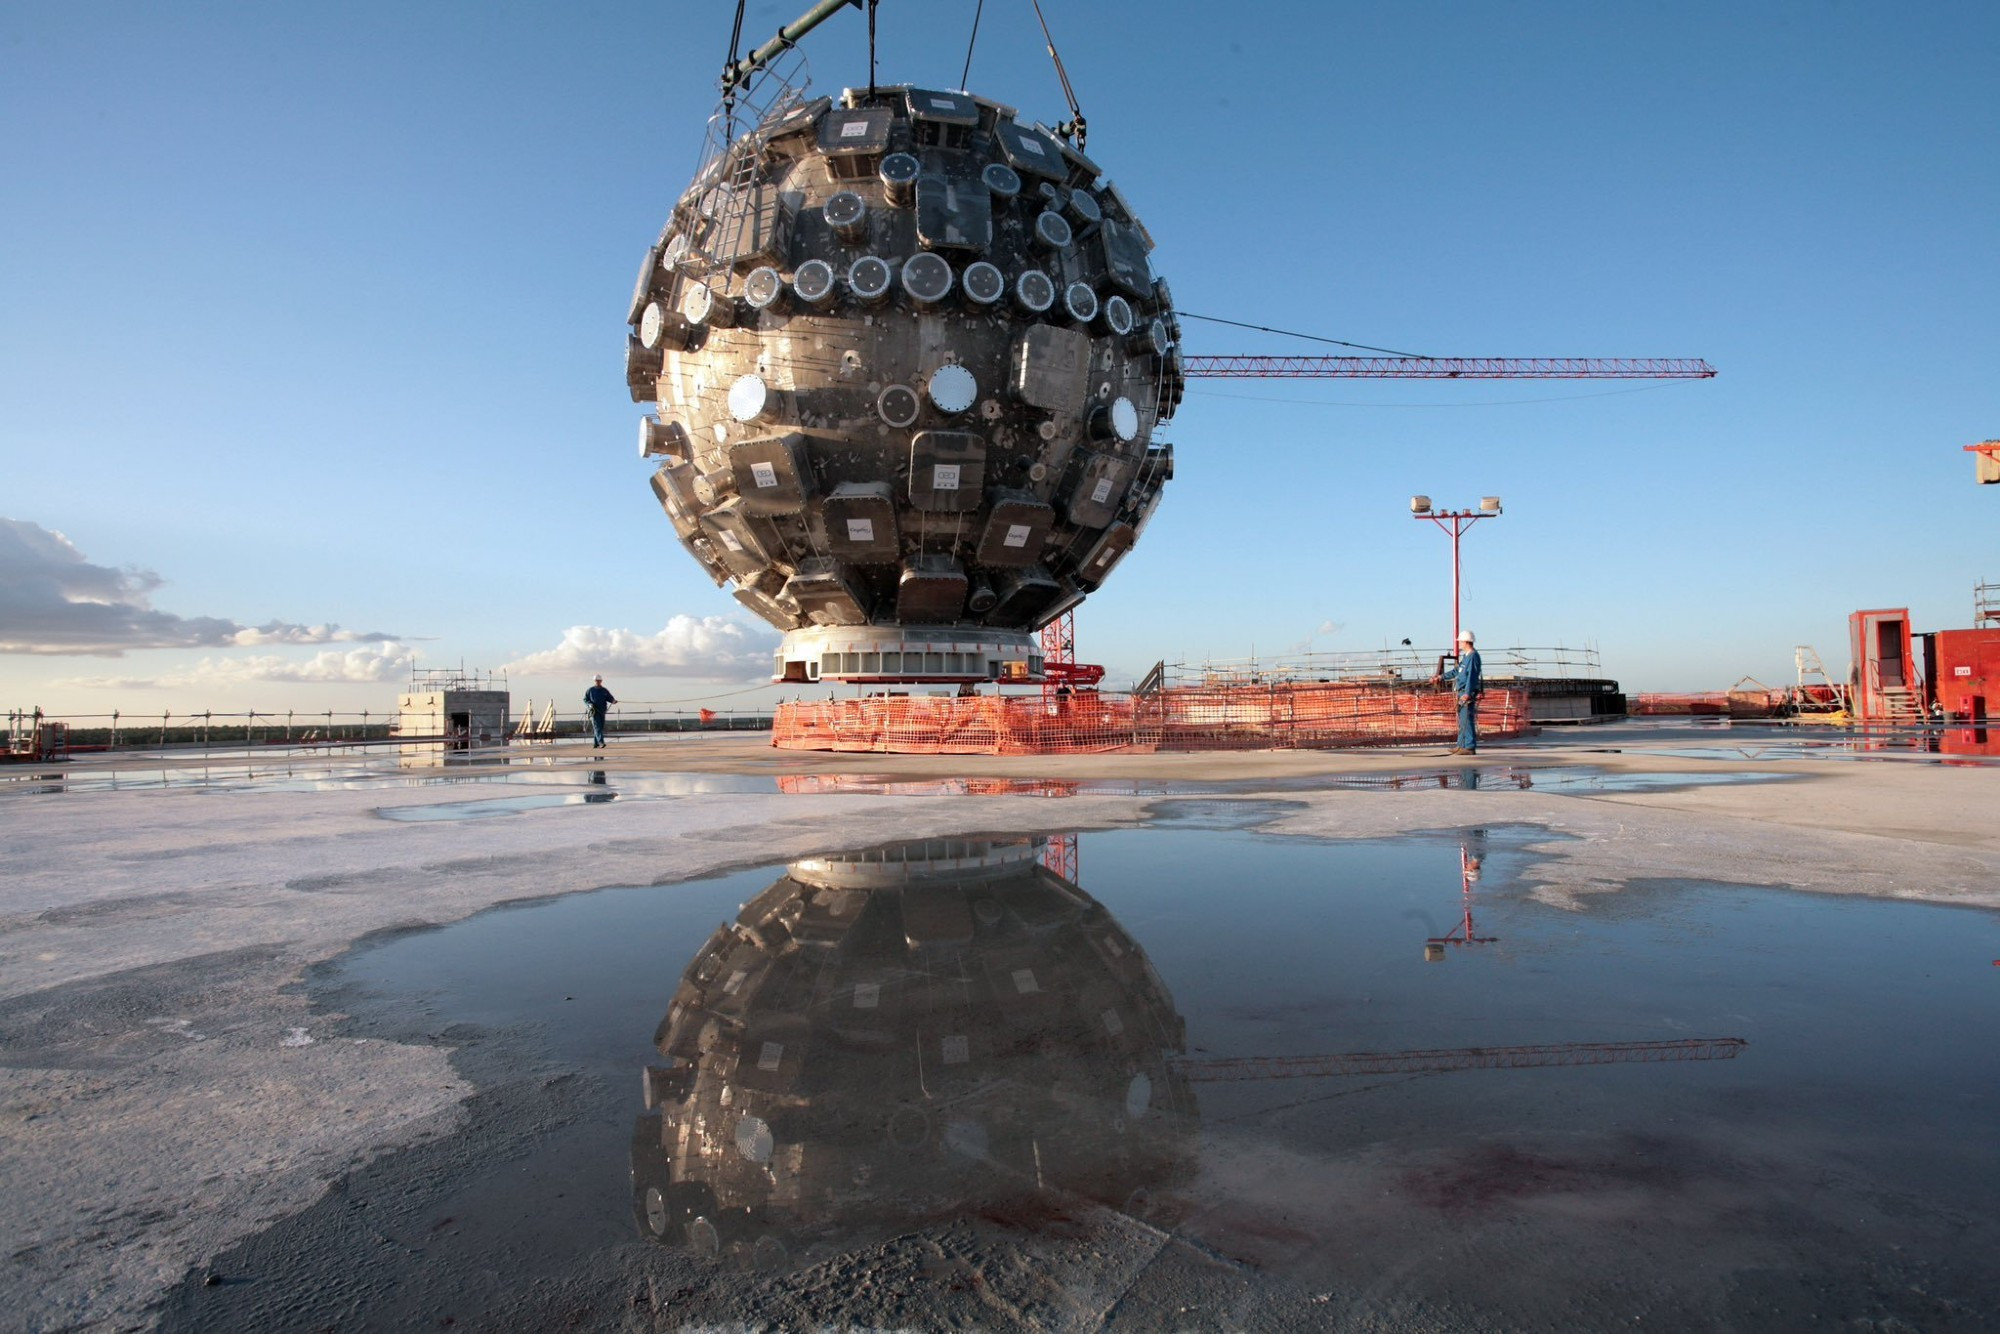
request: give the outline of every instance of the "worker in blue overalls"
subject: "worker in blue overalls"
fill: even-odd
[[[1477,752],[1477,705],[1483,687],[1481,658],[1474,645],[1475,639],[1472,630],[1459,630],[1457,637],[1458,659],[1453,678],[1458,717],[1458,740],[1452,754],[1473,754]]]
[[[602,748],[605,744],[605,722],[608,707],[618,701],[606,688],[601,675],[596,677],[594,685],[585,692],[584,702],[589,711],[593,737],[593,748]]]

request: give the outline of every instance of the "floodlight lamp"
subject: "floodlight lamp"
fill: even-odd
[[[1432,507],[1430,498],[1425,495],[1416,495],[1411,498],[1410,507],[1413,514],[1418,515],[1424,515],[1429,513]]]
[[[1501,499],[1497,496],[1487,496],[1481,498],[1480,505],[1481,512],[1496,515],[1502,513]]]

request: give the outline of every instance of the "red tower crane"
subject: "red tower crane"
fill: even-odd
[[[1717,372],[1711,364],[1700,358],[1457,357],[1314,355],[1192,355],[1183,358],[1182,371],[1187,379],[1239,379],[1580,380],[1645,379],[1688,380],[1713,378]],[[1058,685],[1073,685],[1085,680],[1094,685],[1104,674],[1102,666],[1075,662],[1073,614],[1067,611],[1041,631],[1047,693]],[[2000,477],[2000,460],[1981,457]]]
[[[1184,357],[1183,372],[1188,378],[1395,379],[1433,380],[1612,379],[1704,379],[1716,376],[1714,366],[1698,358],[1463,357],[1198,355]]]

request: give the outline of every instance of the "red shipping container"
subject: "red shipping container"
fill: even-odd
[[[2000,713],[2000,629],[1938,630],[1933,636],[1935,699],[1950,720],[1979,722]]]

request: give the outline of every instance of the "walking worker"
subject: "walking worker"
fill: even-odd
[[[618,702],[603,684],[603,676],[595,677],[595,684],[584,693],[583,700],[590,714],[593,738],[593,748],[603,748],[605,744],[605,720],[608,707]]]
[[[1457,636],[1458,659],[1453,679],[1458,715],[1458,740],[1452,754],[1475,754],[1477,750],[1477,706],[1483,687],[1481,658],[1474,645],[1475,637],[1470,629],[1461,629]]]

